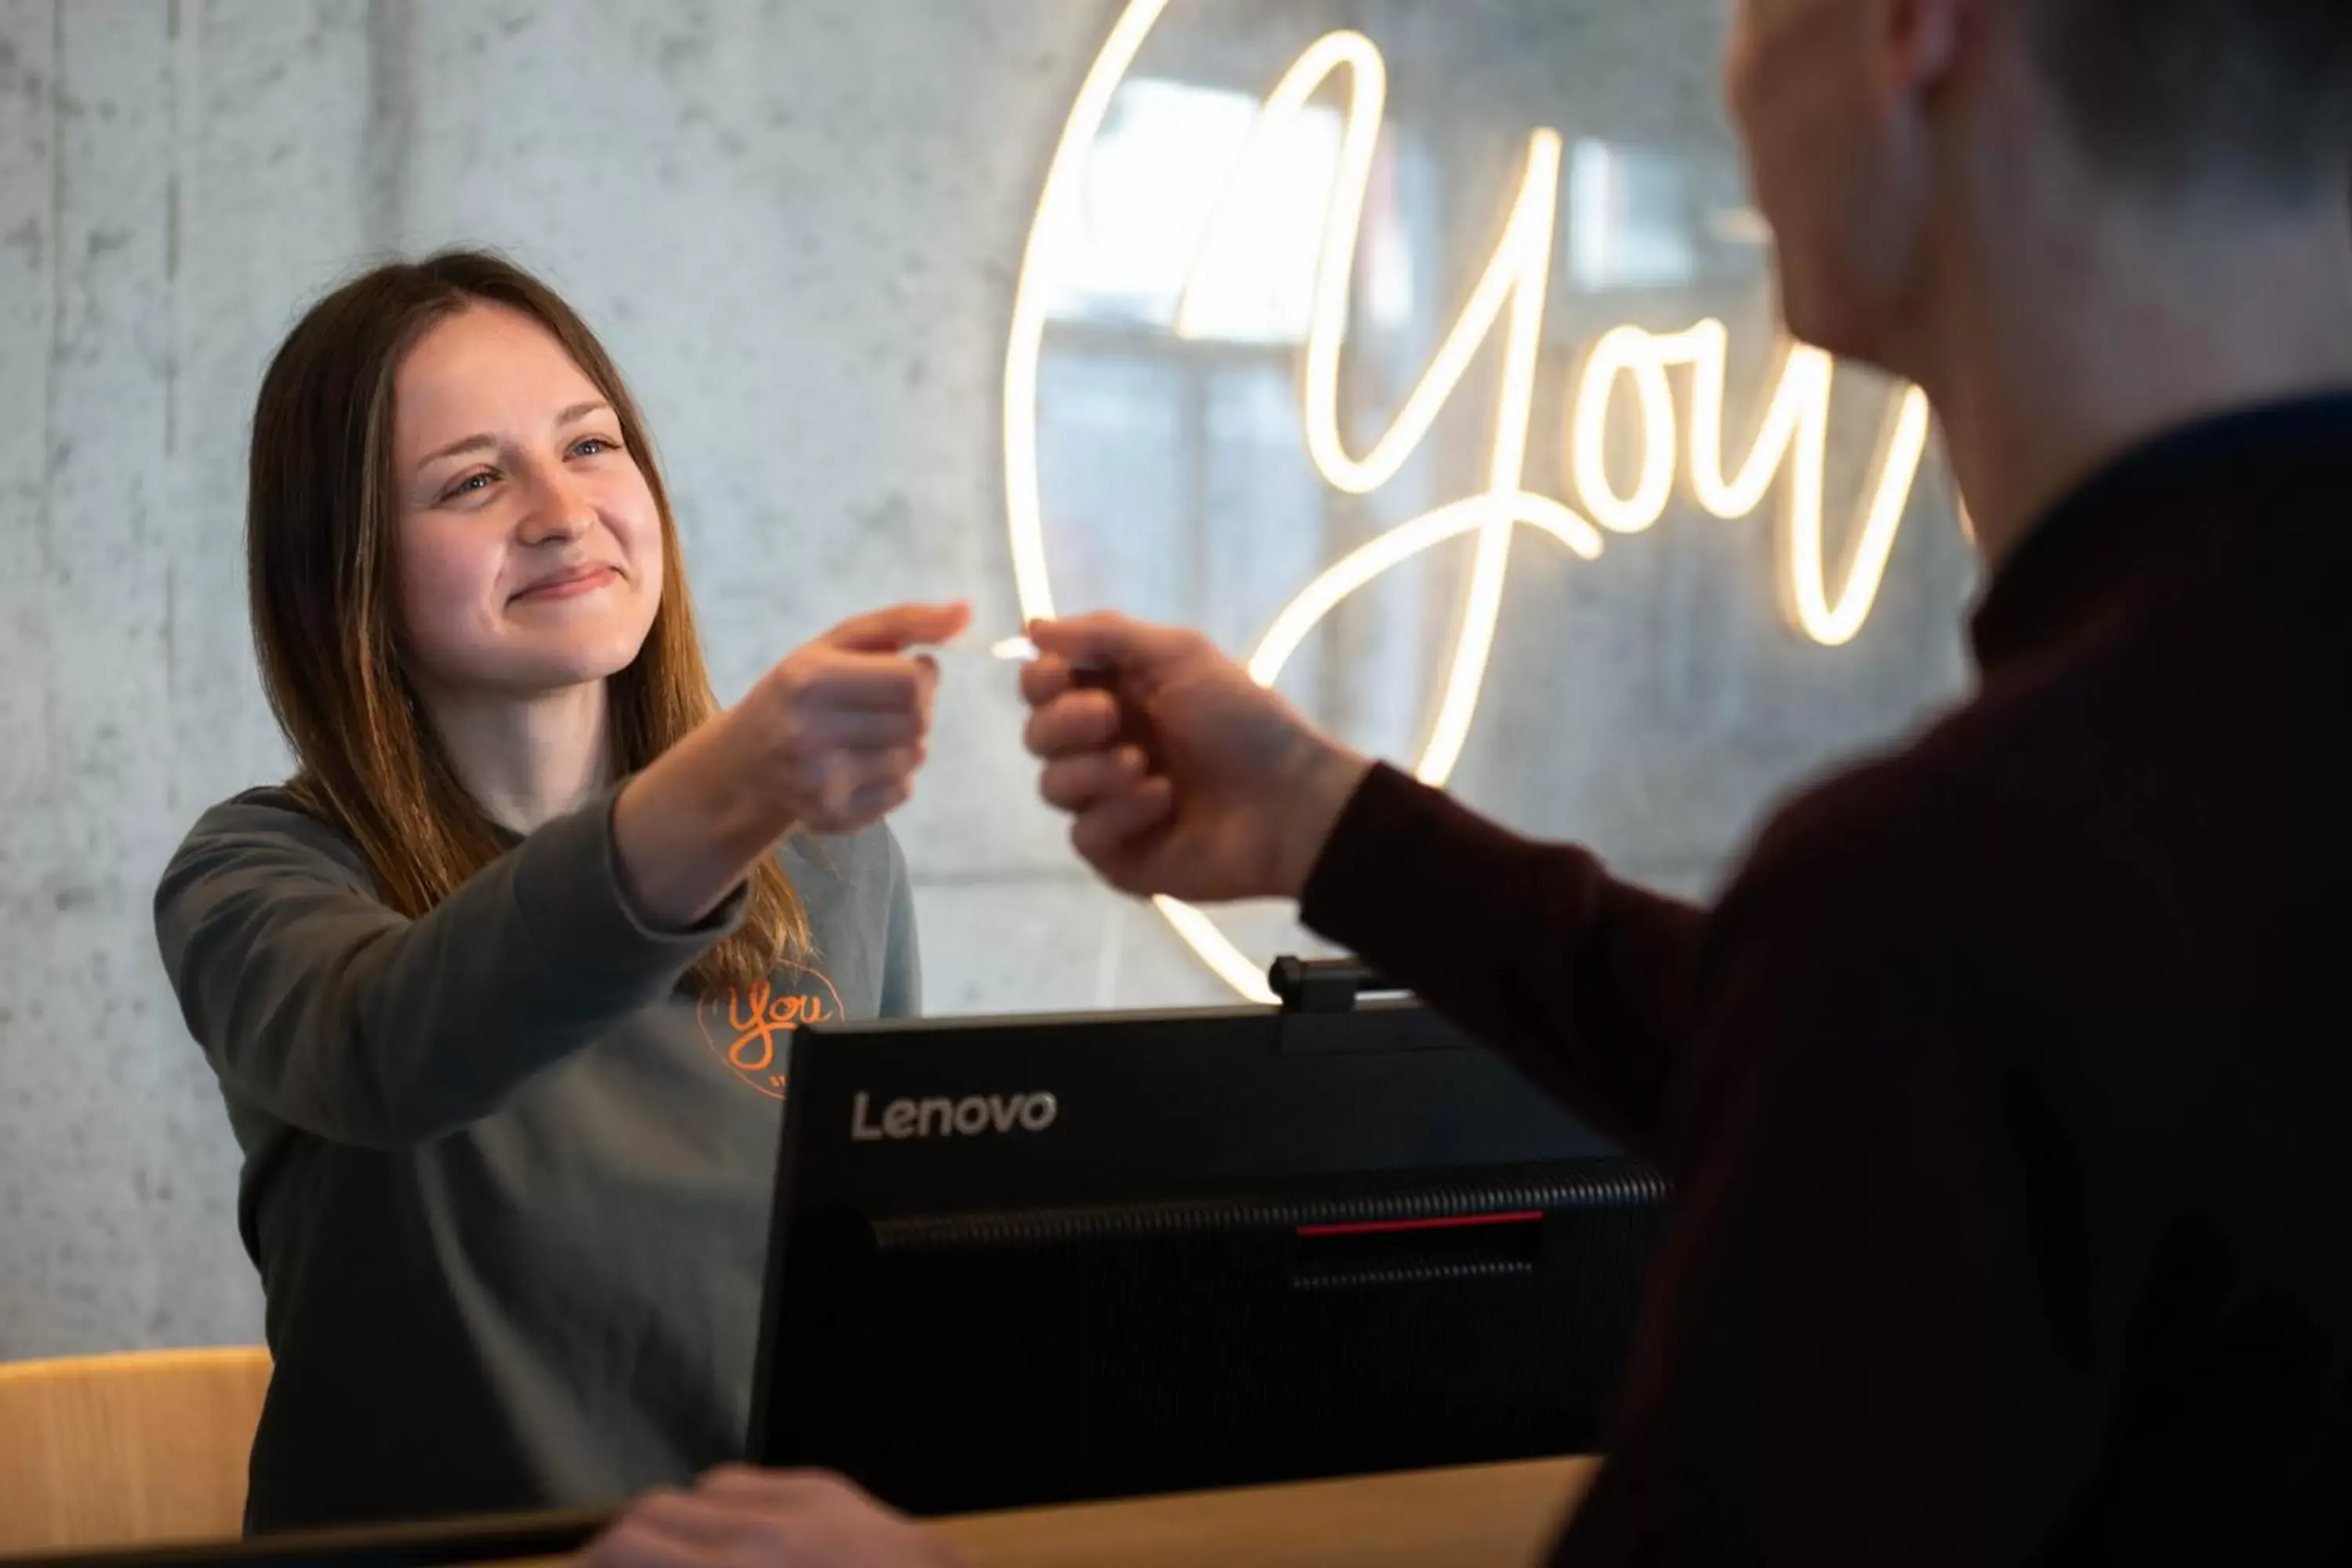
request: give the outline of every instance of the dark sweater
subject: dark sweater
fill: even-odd
[[[1352,801],[1306,893],[1306,919],[1500,1047],[1565,1100],[1659,1163],[1679,1188],[1608,1463],[1559,1551],[1560,1563],[1966,1564],[2217,1562],[2276,1567],[2352,1560],[2352,1040],[2342,1002],[2352,947],[2352,749],[2338,736],[2352,692],[2351,395],[2216,419],[2131,455],[2060,505],[2012,553],[1973,621],[1979,693],[1912,744],[1811,792],[1776,817],[1717,907],[1702,911],[1613,881],[1589,854],[1522,841],[1385,768]]]

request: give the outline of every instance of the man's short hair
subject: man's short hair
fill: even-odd
[[[2058,89],[2077,133],[2093,157],[2119,176],[2159,184],[2221,179],[2293,195],[2335,180],[2338,195],[2352,166],[2352,0],[2023,0],[2032,48]]]

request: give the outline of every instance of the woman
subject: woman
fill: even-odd
[[[904,863],[880,819],[906,798],[922,752],[937,672],[905,649],[961,630],[964,608],[907,606],[851,622],[782,660],[734,709],[718,711],[699,653],[671,512],[634,405],[595,337],[551,291],[501,259],[460,252],[373,270],[317,304],[280,348],[260,391],[251,452],[247,577],[264,685],[299,766],[289,785],[246,793],[204,815],[173,861],[157,893],[158,942],[190,1026],[215,1067],[244,1155],[241,1229],[263,1276],[276,1371],[251,1458],[250,1529],[614,1500],[739,1454],[743,1438],[788,1037],[800,1024],[915,1009],[917,951]]]

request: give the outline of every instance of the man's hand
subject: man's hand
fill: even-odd
[[[693,1491],[658,1490],[641,1499],[588,1548],[583,1568],[965,1568],[965,1560],[934,1537],[838,1476],[812,1472],[779,1472],[729,1466],[705,1474]]]
[[[1040,792],[1047,802],[1073,815],[1074,847],[1107,880],[1125,891],[1208,901],[1269,896],[1298,898],[1326,840],[1370,764],[1328,739],[1197,634],[1101,615],[1032,626],[1042,657],[1023,672],[1023,692],[1034,710],[1024,739],[1045,763]],[[1078,666],[1107,670],[1105,689],[1077,683]]]

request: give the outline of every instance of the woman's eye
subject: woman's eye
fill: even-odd
[[[494,476],[486,471],[471,475],[458,481],[447,493],[452,498],[475,493],[488,487]]]
[[[574,456],[593,456],[619,449],[617,444],[601,437],[584,437],[574,445],[572,450]]]

